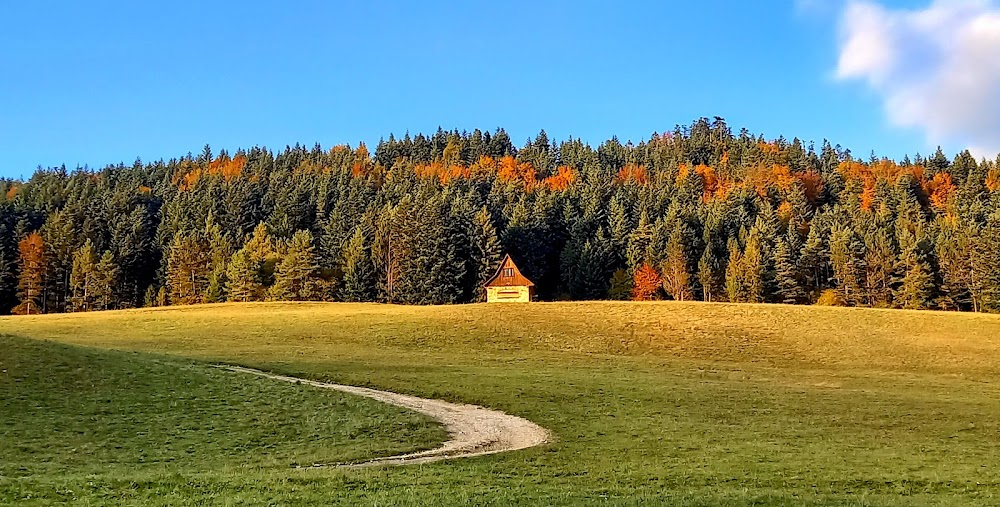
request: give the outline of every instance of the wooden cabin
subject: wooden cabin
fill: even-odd
[[[505,255],[495,275],[484,284],[487,294],[487,302],[531,302],[535,295],[535,284],[523,276],[509,255]]]

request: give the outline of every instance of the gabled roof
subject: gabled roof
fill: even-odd
[[[484,284],[485,287],[502,287],[519,286],[534,287],[533,282],[524,277],[512,260],[509,254],[504,256],[495,275]],[[505,269],[512,269],[514,276],[502,276]]]

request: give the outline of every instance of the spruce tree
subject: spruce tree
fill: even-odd
[[[209,247],[199,233],[195,232],[178,233],[171,244],[168,258],[166,284],[167,288],[167,294],[170,304],[186,305],[204,302],[211,271],[211,258]]]
[[[94,310],[96,305],[95,282],[95,274],[98,262],[92,242],[88,239],[84,245],[74,252],[70,283],[71,294],[69,310],[76,312]]]
[[[375,270],[371,258],[371,250],[368,237],[363,228],[358,226],[343,251],[342,256],[344,264],[343,269],[343,278],[339,296],[343,301],[352,302],[363,302],[374,301],[376,296]]]
[[[743,256],[736,238],[731,238],[728,243],[729,257],[726,270],[725,285],[727,295],[730,302],[741,302],[746,301],[746,292],[744,278],[744,269]]]
[[[296,301],[324,300],[327,287],[319,276],[319,263],[312,243],[313,239],[312,234],[305,230],[295,232],[280,263],[276,267],[274,274],[275,281],[270,290],[270,298],[274,300]]]
[[[801,282],[795,260],[793,257],[792,249],[784,238],[780,238],[776,250],[775,268],[778,291],[779,301],[786,304],[797,304],[805,301],[805,293]]]
[[[264,300],[267,294],[267,290],[273,279],[274,267],[277,261],[277,254],[273,239],[269,235],[265,224],[259,223],[255,228],[251,236],[240,250],[233,254],[226,269],[226,277],[229,300],[239,302],[260,301]]]
[[[114,309],[117,301],[116,294],[116,290],[118,283],[119,270],[113,255],[110,251],[105,251],[102,255],[100,260],[95,267],[93,279],[93,289],[95,309],[100,310],[107,310]]]
[[[475,293],[475,301],[485,301],[485,292],[484,285],[497,271],[502,255],[499,237],[493,224],[492,216],[484,205],[479,212],[475,215],[473,223],[474,230],[472,235],[474,246],[473,251],[477,285]]]

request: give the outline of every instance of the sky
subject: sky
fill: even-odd
[[[992,158],[1000,148],[1000,5],[992,0],[894,1],[890,0],[622,1],[393,2],[389,1],[256,1],[88,2],[33,0],[0,6],[0,177],[28,177],[37,166],[90,167],[174,158],[210,145],[216,150],[255,146],[370,144],[393,133],[505,128],[518,146],[544,129],[553,139],[579,138],[595,146],[612,136],[635,142],[700,117],[723,116],[735,132],[743,127],[766,136],[839,143],[859,156],[931,153],[939,143],[950,154],[967,147]]]

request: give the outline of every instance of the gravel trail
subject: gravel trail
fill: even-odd
[[[548,443],[551,435],[547,430],[528,420],[499,411],[487,409],[476,405],[459,404],[361,387],[327,383],[274,374],[254,369],[235,366],[217,366],[230,371],[255,375],[271,379],[329,389],[366,397],[421,413],[442,422],[451,437],[439,447],[431,450],[346,464],[316,464],[303,466],[299,468],[334,467],[358,467],[380,465],[398,465],[426,463],[448,459],[485,455],[528,448]]]

